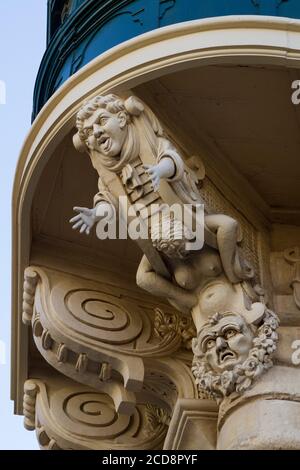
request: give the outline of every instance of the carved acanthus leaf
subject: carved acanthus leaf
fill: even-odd
[[[154,331],[157,337],[162,338],[167,338],[171,339],[175,337],[181,340],[182,345],[185,349],[190,350],[192,349],[192,340],[196,335],[196,330],[193,323],[192,318],[181,316],[177,313],[167,314],[162,310],[156,307],[155,312]]]
[[[156,431],[161,428],[166,427],[169,425],[170,421],[170,414],[165,409],[156,407],[155,405],[149,404],[147,406],[146,404],[146,409],[145,413],[147,421],[146,427],[149,431],[150,434]]]

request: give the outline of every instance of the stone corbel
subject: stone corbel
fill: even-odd
[[[164,357],[183,348],[189,348],[189,344],[194,333],[191,322],[177,314],[165,313],[159,308],[151,314],[150,306],[144,311],[138,306],[138,302],[132,300],[112,289],[91,281],[40,267],[32,267],[26,269],[24,297],[32,309],[27,308],[27,314],[31,321],[33,338],[37,348],[47,362],[65,376],[111,396],[114,402],[117,412],[132,415],[135,409],[136,393],[141,391],[145,383],[145,368],[144,363],[147,358]],[[34,278],[34,287],[28,282]],[[191,353],[184,353],[191,360]],[[158,311],[160,316],[158,321]]]
[[[30,430],[35,429],[40,447],[45,450],[103,450],[110,449],[114,450],[139,449],[158,449],[162,448],[167,429],[169,417],[167,412],[154,406],[139,404],[131,416],[121,415],[116,412],[113,402],[109,396],[64,378],[55,378],[45,377],[41,379],[31,379],[25,383],[24,401],[25,427]]]

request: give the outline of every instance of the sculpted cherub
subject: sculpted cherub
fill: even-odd
[[[151,110],[137,98],[133,96],[125,100],[111,94],[97,97],[84,104],[78,113],[76,123],[78,132],[74,137],[75,147],[81,151],[87,151],[99,176],[99,191],[94,200],[94,207],[90,209],[79,207],[73,208],[78,214],[70,220],[74,229],[79,229],[81,233],[89,234],[92,227],[102,217],[104,212],[113,213],[116,208],[116,201],[119,194],[113,192],[109,186],[111,179],[109,174],[116,174],[129,195],[131,191],[136,191],[142,202],[146,184],[144,176],[147,175],[152,184],[152,191],[160,193],[160,187],[164,180],[168,182],[182,204],[186,203],[203,204],[202,199],[197,187],[195,174],[185,163],[176,147],[165,134],[158,120]],[[238,233],[238,223],[230,217],[222,214],[205,214],[205,225],[209,231],[215,235],[222,266],[230,282],[237,283],[244,279],[253,278],[253,270],[241,260],[237,247]],[[159,276],[147,258],[143,257],[137,277],[139,285],[155,294],[166,296],[179,308],[189,310],[196,302],[196,295],[190,295],[190,287],[186,281],[179,283],[176,277],[171,280]],[[178,225],[173,227],[167,238],[163,233],[160,240],[156,237],[153,243],[172,272],[174,263],[172,258],[176,258],[177,271],[180,270],[180,264],[185,257],[193,257],[195,253],[184,253],[184,248],[173,251],[169,245],[182,245],[189,237],[188,231],[182,224],[179,229]],[[143,164],[144,175],[136,170],[139,164],[147,160],[155,164]],[[212,274],[220,271],[219,261],[215,261],[216,266],[211,266]],[[160,284],[159,293],[152,288],[159,277]],[[209,256],[218,257],[215,252]]]
[[[234,312],[217,313],[213,316],[202,326],[193,342],[194,360],[192,370],[201,395],[208,396],[219,401],[234,392],[241,393],[248,389],[256,378],[273,365],[272,356],[276,349],[278,338],[276,330],[279,322],[277,316],[260,303],[254,303],[247,316]]]

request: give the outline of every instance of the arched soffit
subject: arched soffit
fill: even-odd
[[[283,18],[248,16],[227,17],[198,20],[162,28],[140,36],[115,47],[100,55],[69,79],[44,106],[34,122],[22,149],[17,169],[15,181],[14,200],[33,175],[33,170],[39,163],[44,166],[46,158],[44,152],[50,143],[52,151],[54,142],[60,142],[73,126],[75,115],[79,105],[83,100],[96,94],[131,88],[137,85],[166,74],[189,68],[213,64],[241,64],[264,65],[271,64],[299,68],[300,50],[300,20]],[[43,155],[43,162],[38,161]]]
[[[29,215],[33,195],[41,173],[57,146],[74,126],[76,113],[82,101],[96,94],[126,90],[166,74],[194,67],[215,64],[241,64],[264,65],[271,64],[286,67],[300,67],[300,20],[281,18],[249,16],[226,17],[198,20],[165,27],[140,36],[115,47],[99,56],[70,78],[53,96],[42,109],[34,122],[22,149],[16,172],[13,195],[14,273],[21,267],[29,251]]]
[[[28,264],[31,244],[30,215],[33,196],[41,174],[59,144],[74,126],[76,113],[82,101],[100,93],[124,91],[164,75],[194,67],[217,64],[277,65],[283,67],[300,68],[300,21],[284,18],[249,16],[228,16],[181,23],[152,31],[121,44],[102,54],[84,67],[69,79],[57,91],[41,110],[33,124],[22,149],[16,171],[13,194],[13,288],[12,292],[13,306],[13,355],[12,360],[15,365],[12,381],[12,396],[16,401],[16,410],[21,412],[23,382],[26,378],[27,331],[21,321],[22,288],[24,269]]]

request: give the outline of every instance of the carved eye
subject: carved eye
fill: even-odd
[[[108,118],[103,116],[103,117],[100,118],[99,123],[101,126],[105,125],[108,120]]]
[[[233,329],[231,329],[227,330],[224,334],[224,338],[227,340],[236,335],[237,333],[237,331]]]
[[[208,339],[205,343],[205,348],[206,350],[211,349],[215,346],[215,340],[212,338]]]
[[[86,128],[85,131],[86,138],[91,137],[93,134],[93,129],[91,128]]]

